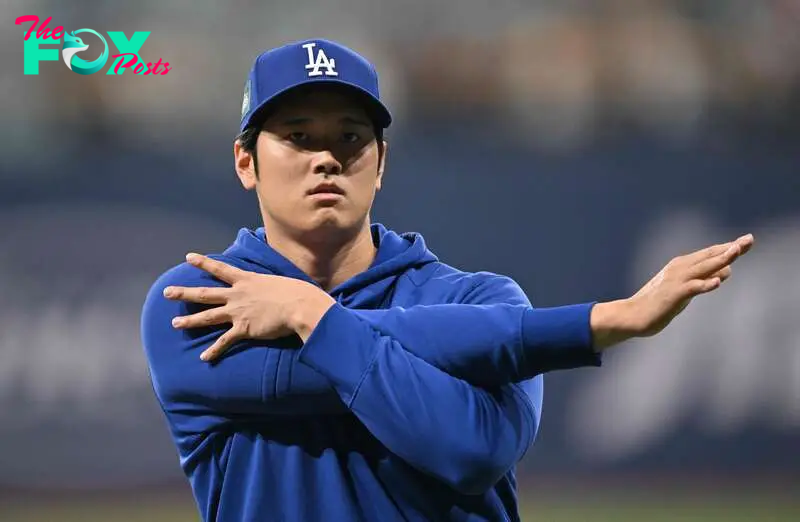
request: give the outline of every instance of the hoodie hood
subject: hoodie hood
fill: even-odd
[[[329,292],[339,303],[347,307],[357,309],[373,309],[385,307],[391,300],[396,281],[406,272],[438,261],[437,257],[427,249],[424,239],[419,233],[408,233],[398,234],[379,223],[371,224],[372,239],[378,249],[376,256],[371,266],[365,271],[344,282]],[[299,279],[315,284],[313,280],[290,261],[267,244],[264,227],[254,230],[241,228],[235,241],[223,254],[261,268],[272,274]]]

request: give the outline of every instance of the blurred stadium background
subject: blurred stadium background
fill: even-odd
[[[469,0],[192,1],[2,0],[0,172],[0,521],[186,521],[198,519],[147,376],[138,336],[138,312],[150,282],[190,250],[215,251],[227,246],[240,226],[259,226],[255,201],[239,187],[231,164],[246,71],[261,49],[307,37],[336,38],[373,59],[382,74],[382,88],[395,114],[385,190],[378,197],[374,218],[395,228],[420,231],[441,258],[461,268],[491,270],[515,277],[539,306],[627,296],[673,255],[752,231],[758,248],[737,266],[731,284],[698,302],[660,337],[620,347],[606,358],[605,368],[549,375],[540,437],[519,468],[525,521],[644,520],[800,520],[800,2],[796,0],[483,1]],[[16,17],[31,14],[69,29],[152,31],[140,53],[148,60],[165,59],[174,68],[166,77],[78,75],[57,62],[42,62],[40,75],[23,75],[23,27],[13,25]]]

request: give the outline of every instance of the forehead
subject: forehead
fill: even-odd
[[[363,118],[369,118],[363,99],[351,89],[332,85],[320,85],[296,89],[286,94],[277,101],[271,115],[273,117],[284,117],[291,114],[317,115],[332,114],[346,114]]]

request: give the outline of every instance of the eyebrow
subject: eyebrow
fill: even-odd
[[[351,124],[371,128],[371,124],[364,120],[359,118],[355,118],[351,116],[346,116],[341,118],[340,118],[339,122],[342,123]],[[281,124],[287,126],[307,124],[313,121],[313,119],[308,117],[299,117],[295,118],[291,118],[287,119],[281,121]]]

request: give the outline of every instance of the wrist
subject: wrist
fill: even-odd
[[[635,330],[629,320],[631,303],[628,299],[614,301],[596,304],[592,309],[590,320],[594,351],[599,352],[636,336]]]
[[[292,330],[305,342],[310,336],[324,315],[336,302],[331,296],[318,287],[303,282],[296,290],[295,297],[290,303],[286,312],[286,324]]]

